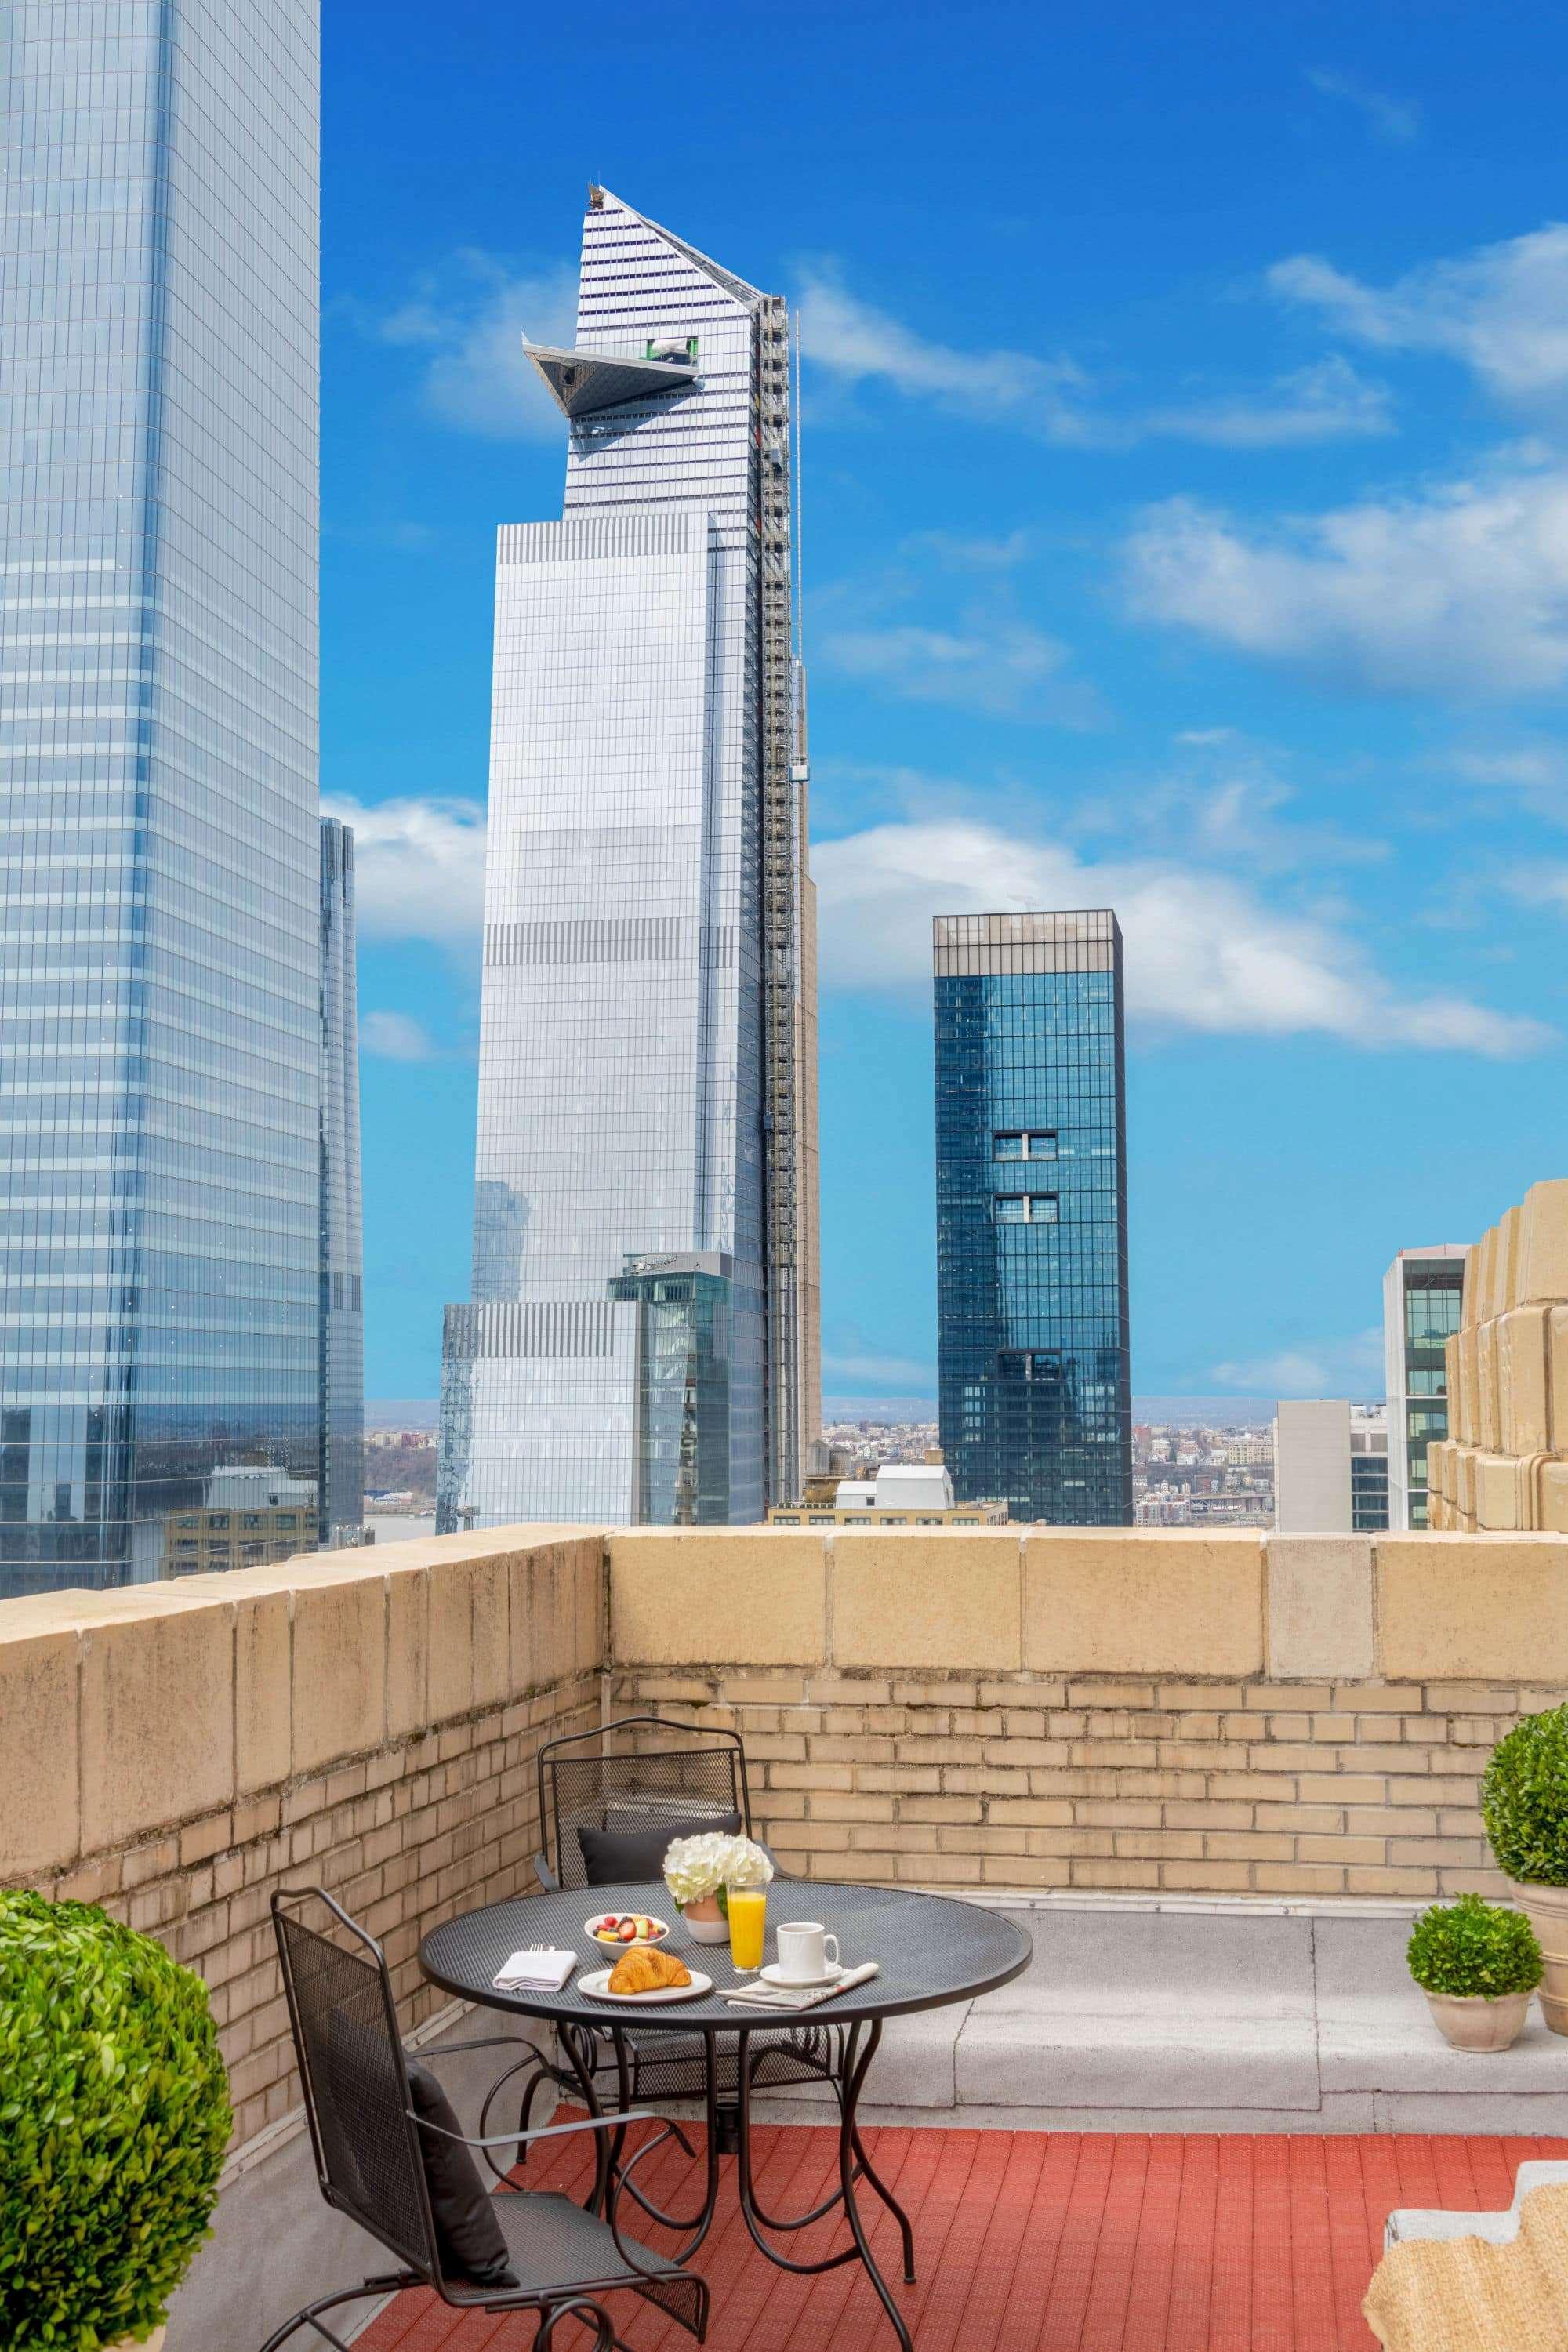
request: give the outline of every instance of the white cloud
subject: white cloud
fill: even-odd
[[[1177,437],[1211,445],[1251,448],[1296,446],[1391,430],[1387,390],[1362,378],[1338,355],[1279,379],[1261,394],[1230,394],[1115,412],[1096,403],[1096,390],[1085,370],[1065,356],[1049,360],[1007,348],[969,352],[929,339],[849,293],[836,277],[822,271],[807,275],[800,296],[804,358],[847,385],[875,381],[958,415],[1005,421],[1049,440],[1073,446],[1121,449],[1151,437]]]
[[[424,350],[427,353],[422,389],[426,406],[441,421],[456,429],[494,438],[556,438],[563,429],[559,412],[521,349],[522,336],[540,343],[569,346],[574,338],[575,273],[567,264],[521,272],[496,257],[470,247],[457,254],[439,274],[427,278],[412,299],[374,320],[374,331],[385,342]]]
[[[1368,966],[1350,933],[1329,920],[1279,912],[1226,875],[1164,861],[1087,862],[1057,842],[1017,837],[979,822],[888,824],[815,846],[812,863],[819,895],[822,965],[827,981],[849,988],[883,989],[924,983],[930,972],[932,914],[1046,908],[1113,907],[1125,932],[1129,1014],[1150,1024],[1215,1034],[1268,1035],[1326,1034],[1367,1049],[1406,1047],[1507,1055],[1532,1050],[1552,1034],[1542,1025],[1446,994],[1405,995]]]
[[[1061,680],[1068,651],[1057,641],[1022,620],[981,621],[947,629],[901,622],[878,626],[830,628],[814,641],[814,657],[837,671],[907,699],[943,703],[990,714],[1081,722],[1081,691]]]
[[[1568,224],[1552,224],[1533,232],[1417,268],[1381,289],[1359,281],[1320,256],[1296,255],[1268,270],[1267,282],[1277,294],[1316,310],[1333,330],[1375,348],[1446,352],[1469,367],[1494,394],[1515,407],[1559,408],[1568,394]]]
[[[1385,1375],[1383,1328],[1373,1325],[1347,1339],[1308,1342],[1255,1358],[1215,1364],[1210,1375],[1224,1387],[1246,1393],[1283,1397],[1347,1397],[1354,1401],[1382,1393]]]
[[[1456,750],[1447,756],[1447,766],[1467,782],[1486,785],[1500,785],[1527,791],[1558,789],[1568,782],[1568,761],[1560,749],[1542,747],[1518,747],[1484,750]]]
[[[1436,486],[1420,495],[1382,498],[1257,530],[1189,499],[1174,499],[1147,511],[1124,547],[1129,591],[1135,610],[1252,655],[1324,670],[1372,690],[1486,696],[1552,690],[1568,678],[1568,469],[1520,469]]]
[[[1363,379],[1341,355],[1331,355],[1321,362],[1277,379],[1268,394],[1152,409],[1127,424],[1129,438],[1154,436],[1179,437],[1207,445],[1244,449],[1311,445],[1331,439],[1384,435],[1394,429],[1388,388]]]
[[[353,828],[355,845],[356,919],[359,929],[369,938],[418,939],[467,957],[478,952],[482,919],[485,839],[485,813],[477,803],[461,799],[403,798],[366,806],[337,795],[323,800],[323,811]]]
[[[1088,385],[1082,371],[1068,359],[1046,360],[1005,348],[973,353],[922,337],[887,313],[858,299],[827,272],[809,272],[800,292],[801,345],[804,357],[850,384],[871,380],[887,383],[907,396],[930,399],[955,413],[983,416],[1008,415],[1051,438],[1077,440],[1081,432],[1075,402]]]
[[[374,1010],[363,1014],[358,1027],[361,1048],[374,1055],[396,1061],[416,1063],[437,1058],[439,1049],[425,1025],[415,1017],[393,1010]]]
[[[1340,72],[1308,68],[1304,78],[1321,94],[1340,100],[1356,110],[1375,135],[1392,143],[1409,143],[1418,136],[1421,126],[1421,110],[1415,102],[1396,100]]]

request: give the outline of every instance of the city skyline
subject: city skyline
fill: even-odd
[[[668,12],[623,20],[596,54],[591,91],[565,20],[531,26],[482,0],[459,23],[344,0],[324,33],[337,134],[330,155],[326,786],[361,850],[371,1393],[434,1396],[441,1307],[468,1291],[489,629],[495,520],[559,512],[560,414],[526,380],[518,335],[570,343],[581,186],[598,177],[803,311],[805,648],[812,674],[814,869],[822,896],[826,1391],[870,1398],[934,1393],[935,1271],[926,947],[931,913],[963,906],[1115,905],[1126,936],[1135,1387],[1151,1393],[1374,1394],[1383,1386],[1377,1284],[1410,1235],[1475,1233],[1556,1156],[1562,1078],[1564,801],[1554,362],[1565,276],[1546,87],[1568,34],[1459,14],[1399,26],[1339,10],[1302,22],[1254,11],[1220,47],[1179,13],[1119,5],[1069,44],[1048,17],[1012,26],[861,7],[806,13],[762,109],[737,102],[756,69],[737,22],[705,24],[700,54]],[[1411,136],[1395,141],[1309,76],[1326,69],[1409,104]],[[1467,1150],[1430,1151],[1435,1105],[1465,1105]],[[869,76],[886,100],[868,121],[852,94]],[[533,95],[525,142],[514,121],[520,76]]]
[[[805,685],[794,645],[791,346],[785,307],[603,187],[591,185],[584,217],[575,341],[525,348],[567,425],[563,520],[501,524],[499,535],[472,1289],[445,1318],[437,1528],[610,1517],[660,1526],[757,1520],[770,1501],[795,1499],[820,1413],[816,1380],[815,929],[807,858]]]
[[[356,1411],[342,1328],[324,1340],[323,1255],[331,1222],[333,1282],[358,1281],[358,1169],[348,1170],[354,969],[340,907],[329,1045],[319,787],[319,26],[315,0],[271,0],[246,13],[206,0],[153,8],[88,0],[63,40],[58,10],[23,5],[7,19],[0,353],[6,430],[0,495],[6,708],[0,719],[5,906],[0,982],[7,1053],[0,1097],[4,1328],[0,1342],[0,1592],[154,1579],[170,1569],[267,1558],[281,1508],[290,1551],[315,1542],[328,1478],[329,1411],[350,1416],[334,1474],[340,1535],[358,1531]],[[271,1469],[280,1475],[243,1544],[234,1494]]]

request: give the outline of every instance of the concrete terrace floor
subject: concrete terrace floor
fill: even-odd
[[[1568,2130],[1568,2038],[1550,2032],[1533,2004],[1524,2035],[1510,2053],[1457,2053],[1442,2039],[1404,1964],[1414,1906],[1286,1906],[1247,1902],[1099,1897],[996,1904],[1030,1933],[1036,1951],[1029,1971],[1011,1985],[974,2003],[889,2022],[866,2089],[861,2113],[879,2121],[1086,2130],[1551,2133]],[[775,2095],[763,2111],[781,2119],[817,2095]]]

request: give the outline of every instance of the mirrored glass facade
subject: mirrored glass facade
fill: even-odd
[[[1388,1526],[1394,1530],[1423,1529],[1427,1526],[1427,1446],[1448,1435],[1446,1339],[1459,1328],[1467,1245],[1448,1244],[1400,1252],[1384,1277],[1384,1338],[1388,1424]]]
[[[784,309],[600,189],[584,221],[577,348],[534,355],[569,424],[564,518],[499,533],[472,1301],[447,1311],[437,1526],[547,1519],[685,1523],[760,1519],[770,1490],[795,1491],[802,1440],[816,1436],[815,1273],[815,1013],[805,839],[804,698],[795,680],[789,596],[788,332]]]
[[[1077,1527],[1132,1523],[1121,936],[1113,913],[1094,911],[941,917],[935,922],[935,1030],[940,1437],[958,1502],[1006,1497],[1014,1518]]]
[[[319,1522],[321,1545],[335,1547],[358,1543],[363,1530],[363,1320],[353,834],[335,819],[321,820],[320,971],[321,975],[320,1073]]]
[[[159,1576],[173,1565],[172,1520],[193,1521],[199,1565],[216,1472],[269,1469],[293,1511],[319,1482],[321,1215],[320,846],[317,807],[318,31],[316,0],[15,0],[0,17],[5,169],[0,229],[0,815],[5,900],[0,939],[0,1593]],[[280,1536],[258,1527],[256,1557]]]

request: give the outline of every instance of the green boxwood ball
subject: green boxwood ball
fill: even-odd
[[[1514,1882],[1568,1887],[1568,1705],[1524,1718],[1495,1747],[1481,1780],[1481,1808],[1488,1837],[1500,1869]]]
[[[1426,1991],[1447,1995],[1495,1997],[1532,1991],[1542,1979],[1542,1955],[1530,1923],[1521,1913],[1489,1903],[1478,1895],[1467,1894],[1453,1904],[1431,1906],[1415,1920],[1407,1947],[1407,1960],[1414,1980]]]
[[[207,2231],[232,2121],[226,2083],[205,1984],[152,1939],[112,1921],[97,1906],[0,1891],[0,2345],[86,2352],[145,2336],[166,2317],[167,2302]]]

